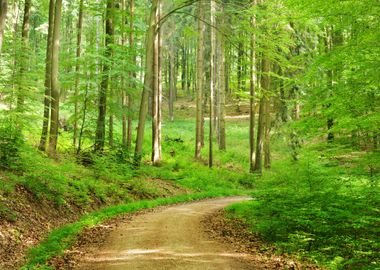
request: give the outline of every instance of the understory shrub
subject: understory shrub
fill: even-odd
[[[309,156],[304,156],[298,163],[282,162],[275,164],[273,170],[265,174],[262,179],[257,181],[257,188],[254,192],[254,201],[231,207],[230,210],[236,215],[245,219],[251,225],[253,230],[261,235],[265,240],[274,242],[281,251],[295,253],[327,266],[332,269],[380,269],[380,206],[379,177],[373,175],[353,174],[345,168],[332,164],[331,160],[309,153]]]
[[[0,165],[1,169],[17,169],[21,165],[20,156],[20,150],[24,145],[24,139],[20,129],[11,119],[2,119],[0,122]]]

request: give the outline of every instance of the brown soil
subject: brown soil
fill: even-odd
[[[17,269],[25,260],[26,253],[28,249],[36,245],[52,230],[65,224],[73,222],[85,213],[107,206],[106,204],[101,204],[98,199],[92,204],[83,209],[79,206],[69,205],[58,207],[45,200],[38,199],[22,186],[17,186],[15,192],[6,196],[0,194],[0,206],[10,210],[15,219],[0,217],[0,270],[8,270]],[[164,197],[177,195],[188,191],[177,186],[172,183],[156,179],[141,179],[148,185],[152,186],[152,191],[154,188],[154,194],[131,194],[135,199],[160,196]]]
[[[255,240],[252,244],[252,238],[244,239],[246,230],[241,225],[233,224],[227,224],[219,211],[229,204],[248,199],[240,197],[208,200],[166,207],[144,212],[137,215],[128,216],[111,221],[105,225],[95,227],[86,231],[80,238],[76,246],[71,250],[67,252],[63,259],[56,259],[53,263],[56,269],[96,270],[119,269],[230,269],[299,269],[304,266],[288,257],[273,255],[273,249],[267,247],[264,242]],[[317,269],[313,266],[301,269]],[[248,242],[248,246],[243,242]]]
[[[26,250],[35,245],[40,241],[47,232],[54,228],[69,222],[77,218],[78,209],[60,209],[51,205],[47,202],[38,200],[22,186],[17,186],[15,192],[9,197],[5,198],[0,196],[0,202],[13,212],[15,216],[15,221],[8,221],[4,219],[0,219],[0,269],[15,269],[24,261]]]

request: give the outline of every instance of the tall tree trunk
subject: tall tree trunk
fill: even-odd
[[[175,67],[174,50],[174,46],[173,41],[171,41],[169,55],[169,119],[170,121],[174,121],[174,98],[175,92]]]
[[[195,158],[200,159],[201,157],[202,142],[203,124],[203,101],[202,103],[204,97],[203,93],[204,77],[204,45],[205,25],[204,21],[205,17],[204,5],[201,0],[198,3],[198,33],[197,56],[196,84],[196,135],[195,154]]]
[[[138,126],[137,131],[136,144],[135,148],[134,159],[135,166],[139,165],[141,161],[142,149],[144,138],[145,125],[146,119],[148,112],[148,102],[154,86],[153,85],[154,80],[153,77],[153,71],[154,47],[156,27],[156,19],[158,4],[158,0],[153,0],[151,10],[149,25],[146,41],[146,53],[145,70],[144,87],[142,93],[141,103],[140,105]]]
[[[253,171],[260,174],[262,173],[262,160],[263,148],[265,137],[265,123],[266,117],[265,115],[266,111],[266,107],[269,103],[267,95],[268,95],[267,91],[269,90],[270,80],[269,74],[270,70],[270,61],[264,56],[262,63],[262,70],[263,74],[261,76],[261,85],[263,93],[262,92],[262,97],[260,100],[259,116],[258,125],[257,137],[256,146],[256,150],[255,165]]]
[[[134,42],[134,26],[135,6],[135,2],[134,0],[130,0],[129,4],[130,12],[130,26],[129,43],[130,49],[132,52],[132,65],[136,65],[135,45]],[[133,98],[131,93],[129,93],[128,96],[128,114],[127,135],[127,149],[130,150],[132,145],[132,135],[133,125],[132,127],[133,116],[132,112],[133,112]],[[134,80],[135,80],[137,76],[135,71],[131,71],[130,73],[130,77]],[[135,84],[133,80],[130,88],[133,89],[135,88]]]
[[[8,3],[7,0],[0,0],[0,55],[2,51],[3,38],[6,21],[8,7]]]
[[[127,135],[128,137],[127,130],[127,107],[128,101],[127,88],[124,74],[122,74],[121,77],[121,86],[122,90],[121,94],[122,116],[122,142],[123,146],[128,148],[126,149],[130,150],[127,145]],[[125,28],[128,22],[127,21],[126,17],[127,5],[126,0],[121,0],[121,4],[120,9],[122,15],[121,20],[121,45],[123,48],[126,44],[127,37],[126,34],[126,28]],[[125,68],[124,64],[123,66],[123,70]]]
[[[27,66],[26,60],[28,56],[28,48],[29,36],[30,22],[31,0],[25,0],[24,7],[24,11],[22,27],[22,51],[20,59],[19,58],[20,64],[19,85],[17,101],[17,111],[22,112],[24,109],[25,96],[24,87],[24,76],[26,69],[26,64]]]
[[[237,58],[238,65],[237,76],[238,86],[238,90],[239,92],[242,91],[242,85],[243,67],[243,63],[244,49],[243,42],[239,42],[238,45],[238,60]]]
[[[154,54],[153,73],[154,71],[153,80],[152,110],[152,161],[154,165],[158,165],[161,161],[162,157],[161,150],[161,128],[162,122],[161,115],[162,106],[161,108],[162,100],[162,95],[161,72],[162,74],[161,65],[161,39],[160,28],[158,24],[160,16],[161,10],[161,5],[160,0],[157,0],[157,5],[155,21]]]
[[[270,145],[270,141],[271,121],[271,105],[270,100],[268,97],[265,101],[265,115],[264,120],[265,122],[264,127],[265,125],[264,140],[264,144],[263,148],[264,152],[264,167],[268,170],[271,166],[271,160]]]
[[[62,12],[62,0],[56,0],[55,7],[54,23],[54,27],[52,43],[52,51],[51,74],[51,112],[50,123],[49,148],[48,152],[50,157],[55,157],[58,138],[59,120],[59,109],[60,93],[59,78],[58,80],[59,72],[59,59],[60,37],[61,16]]]
[[[182,92],[188,96],[189,96],[188,90],[187,87],[187,52],[186,43],[184,40],[184,44],[182,45],[182,49],[181,68],[181,80]]]
[[[74,150],[77,146],[78,129],[79,107],[79,102],[78,98],[79,94],[80,72],[80,62],[81,52],[82,36],[83,20],[83,16],[84,0],[80,0],[79,9],[79,16],[77,26],[77,38],[76,59],[76,64],[75,71],[76,75],[75,82],[75,94],[74,115],[74,127],[73,142]]]
[[[256,100],[255,102],[257,83],[257,71],[256,64],[257,66],[256,53],[256,34],[254,33],[251,38],[251,46],[250,57],[251,59],[250,66],[250,120],[249,134],[250,150],[250,172],[254,172],[255,162],[255,128],[256,106]],[[251,24],[253,29],[256,29],[256,17],[257,16],[253,15]],[[253,6],[257,4],[257,0],[253,0],[252,2]]]
[[[79,130],[78,147],[76,153],[78,156],[81,150],[83,137],[83,136],[86,119],[88,102],[88,97],[89,85],[90,83],[88,78],[87,80],[85,94],[83,105],[82,119],[80,131]]]
[[[50,121],[51,101],[51,70],[52,54],[53,36],[54,24],[54,20],[55,0],[50,0],[49,9],[49,24],[48,28],[47,47],[46,51],[45,70],[45,85],[44,104],[43,121],[42,130],[39,147],[39,151],[46,151],[46,144],[47,140]]]
[[[103,76],[100,89],[99,98],[99,102],[98,107],[99,107],[97,123],[96,135],[94,148],[95,152],[101,152],[104,150],[105,138],[105,134],[107,102],[107,94],[109,86],[109,78],[110,64],[106,61],[104,61],[103,66]],[[106,27],[105,31],[106,33],[105,45],[106,49],[105,54],[105,58],[109,59],[112,55],[112,50],[111,45],[113,42],[113,23],[112,16],[114,5],[114,0],[107,0],[106,23]]]
[[[226,78],[225,80],[226,75],[225,46],[225,38],[222,33],[218,32],[219,39],[220,43],[218,62],[219,70],[218,75],[219,73],[218,102],[218,134],[219,150],[225,151],[226,149],[225,114],[225,106],[226,82]],[[224,26],[224,19],[221,14],[220,20],[220,24]]]
[[[114,148],[114,112],[111,105],[111,110],[108,110],[109,114],[108,131],[108,143],[110,148]],[[114,53],[112,47],[112,46],[115,42],[114,38],[115,32],[114,27],[114,4],[112,7],[110,18],[111,23],[110,27],[111,31],[110,36],[110,59],[114,58]],[[108,74],[107,78],[108,82],[109,100],[108,102],[111,104],[114,104],[115,95],[114,90],[115,84],[112,79],[111,81],[111,76],[112,75]],[[111,71],[114,67],[114,65],[110,63],[109,68],[109,73],[112,73]]]
[[[333,44],[332,29],[326,29],[325,46],[325,52],[328,53],[332,50]],[[334,120],[330,117],[328,117],[327,122],[327,131],[328,129],[327,141],[330,143],[334,141],[334,133],[330,130],[332,129],[334,124]],[[329,96],[330,96],[333,90],[333,71],[334,70],[331,69],[327,70],[327,84],[328,90],[327,92]],[[332,105],[331,104],[327,104],[327,108],[328,108]]]
[[[212,0],[211,0],[210,3],[211,30],[210,28],[211,34],[211,44],[210,67],[210,88],[209,109],[209,113],[210,118],[209,123],[209,168],[213,167],[213,140],[214,132],[213,134],[214,122],[213,124],[215,112],[214,107],[215,88],[216,74],[216,38],[215,23],[216,3]]]

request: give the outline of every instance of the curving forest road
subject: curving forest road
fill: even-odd
[[[131,221],[120,226],[110,234],[103,245],[94,253],[83,258],[76,269],[111,270],[142,269],[198,269],[202,270],[213,269],[217,270],[226,269],[264,269],[255,264],[248,254],[238,253],[223,244],[211,239],[203,230],[201,222],[209,215],[233,203],[250,199],[245,197],[234,197],[230,198],[214,199],[167,207],[157,212],[148,213],[134,217]]]

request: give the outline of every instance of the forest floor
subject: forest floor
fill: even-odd
[[[290,257],[274,255],[274,251],[256,237],[253,239],[251,234],[247,239],[248,229],[242,227],[241,223],[233,222],[226,222],[221,210],[230,204],[250,199],[246,197],[232,197],[228,198],[206,200],[159,208],[114,219],[105,224],[88,229],[81,235],[76,245],[71,250],[67,251],[64,257],[51,262],[55,269],[76,269],[80,270],[93,269],[111,270],[124,269],[318,269],[314,267],[302,265]]]
[[[38,198],[23,186],[19,185],[13,193],[7,197],[3,197],[0,193],[0,201],[7,209],[11,209],[15,216],[14,220],[6,220],[0,217],[0,269],[8,270],[13,269],[17,269],[19,265],[25,262],[26,251],[30,248],[37,245],[46,235],[49,232],[53,229],[75,221],[87,212],[91,212],[100,208],[105,207],[105,204],[95,200],[87,209],[83,209],[79,206],[73,204],[62,207],[57,207],[50,201]],[[156,194],[143,193],[135,194],[135,200],[157,196],[162,197],[169,197],[189,192],[187,190],[172,183],[158,179],[140,179],[153,188]]]

